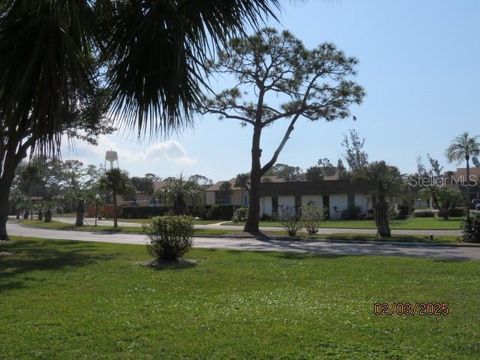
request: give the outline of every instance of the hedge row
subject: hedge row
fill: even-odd
[[[200,218],[212,220],[231,220],[234,211],[241,206],[233,205],[215,205],[211,206],[197,207],[189,210],[189,214]],[[170,207],[122,207],[121,218],[136,219],[150,218],[155,216],[172,215],[174,210]]]

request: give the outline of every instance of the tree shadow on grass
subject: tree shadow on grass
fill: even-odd
[[[93,251],[96,246],[92,244],[58,240],[54,241],[48,240],[41,241],[33,240],[18,240],[9,242],[4,246],[11,255],[0,258],[0,293],[4,291],[25,287],[25,280],[31,280],[32,278],[27,279],[24,275],[30,272],[48,270],[60,270],[69,267],[76,267],[89,265],[100,261],[109,260],[114,258],[114,254],[100,254]]]

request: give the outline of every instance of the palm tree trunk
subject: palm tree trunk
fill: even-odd
[[[466,199],[466,215],[468,219],[470,216],[471,194],[470,196],[470,174],[469,159],[467,156],[466,160],[466,164],[467,180]]]
[[[77,199],[76,216],[76,226],[83,226],[84,224],[84,217],[85,207],[83,199]]]
[[[117,204],[116,189],[114,185],[112,191],[113,195],[114,217],[114,227],[117,228],[118,226],[117,209]]]
[[[388,215],[388,203],[384,199],[380,199],[375,205],[375,219],[377,230],[377,236],[382,237],[391,237],[391,231],[389,226]]]

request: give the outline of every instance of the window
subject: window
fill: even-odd
[[[274,217],[278,217],[278,198],[277,196],[273,196],[272,199],[272,214]]]
[[[355,198],[354,194],[348,194],[348,198],[347,203],[349,208],[351,208],[355,206]]]

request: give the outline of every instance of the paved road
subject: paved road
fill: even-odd
[[[431,234],[435,236],[461,236],[461,230],[392,230],[392,235],[420,235],[427,236]],[[376,229],[353,229],[331,228],[320,228],[318,234],[349,233],[372,234],[376,234]],[[217,229],[243,231],[243,227],[234,225],[219,225],[222,223],[215,223],[217,224],[199,225],[195,225],[195,228],[200,229]],[[66,223],[72,224],[75,222],[75,218],[70,217],[55,217],[54,220]],[[118,222],[118,226],[141,227],[142,225],[138,223],[131,223],[123,221],[124,222]],[[104,226],[113,226],[113,221],[109,220],[99,220],[97,225]],[[261,231],[281,231],[282,227],[261,227]],[[85,221],[87,225],[93,225],[95,222],[93,218],[87,218]]]
[[[237,250],[278,251],[308,252],[318,254],[343,255],[377,255],[400,256],[412,256],[464,260],[472,259],[480,260],[480,247],[447,246],[395,244],[381,243],[364,243],[340,241],[296,241],[274,240],[263,241],[252,238],[204,238],[194,237],[194,246],[198,248],[213,248]],[[136,244],[145,245],[146,239],[145,235],[127,234],[107,234],[95,232],[71,231],[66,231],[30,228],[24,227],[16,223],[9,222],[7,226],[10,235],[54,239],[102,242],[126,244]]]

